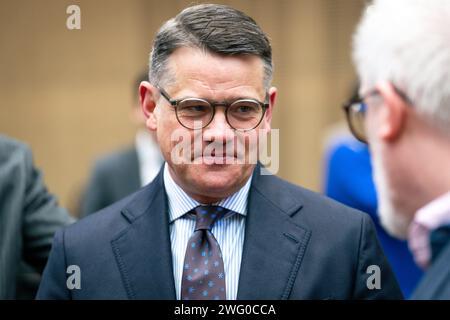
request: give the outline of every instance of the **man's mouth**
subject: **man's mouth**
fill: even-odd
[[[203,155],[202,158],[202,163],[207,164],[233,164],[237,161],[235,156],[230,156],[226,154],[217,154],[213,153],[209,155]]]

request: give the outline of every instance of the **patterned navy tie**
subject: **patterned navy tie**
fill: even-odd
[[[194,233],[189,240],[186,251],[184,263],[181,290],[181,300],[226,300],[226,295],[225,278],[224,265],[220,248],[218,243],[211,231],[213,225],[217,220],[221,218],[230,211],[218,206],[198,206],[193,210],[196,216],[196,224]]]

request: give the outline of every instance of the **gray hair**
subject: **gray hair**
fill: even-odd
[[[175,17],[167,21],[159,30],[154,41],[149,64],[149,81],[155,85],[160,85],[164,82],[170,82],[171,76],[167,67],[168,57],[179,47],[192,47],[224,55],[239,55],[244,54],[255,55],[261,58],[264,66],[264,85],[267,90],[270,86],[273,70],[271,45],[268,38],[252,18],[240,11],[225,5],[209,4],[202,4],[186,8]]]
[[[376,0],[366,10],[354,36],[353,49],[353,58],[361,81],[364,86],[374,87],[378,82],[387,81],[391,82],[404,92],[419,113],[432,120],[436,125],[449,129],[450,125],[450,0]]]

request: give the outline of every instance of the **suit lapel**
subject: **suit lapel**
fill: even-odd
[[[249,197],[249,208],[246,223],[246,230],[239,282],[238,299],[288,299],[290,294],[310,237],[310,231],[293,223],[291,216],[301,210],[301,205],[297,199],[276,197],[281,190],[275,190],[277,186],[270,183],[278,178],[266,176],[259,176],[259,165],[255,170]]]
[[[130,226],[114,238],[111,242],[113,250],[128,297],[132,299],[176,299],[173,271],[167,209],[162,174],[162,169],[159,174],[151,184],[143,189],[122,212],[123,216],[130,222]]]

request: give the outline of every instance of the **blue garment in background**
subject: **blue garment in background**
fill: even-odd
[[[326,151],[324,189],[326,195],[342,203],[365,212],[371,216],[375,224],[378,236],[384,251],[390,263],[405,297],[408,298],[416,286],[422,275],[422,271],[417,267],[409,250],[406,241],[401,241],[394,238],[387,234],[385,230],[381,227],[377,211],[377,198],[372,176],[372,170],[369,151],[367,146],[361,143],[352,137],[341,138],[331,143]]]

